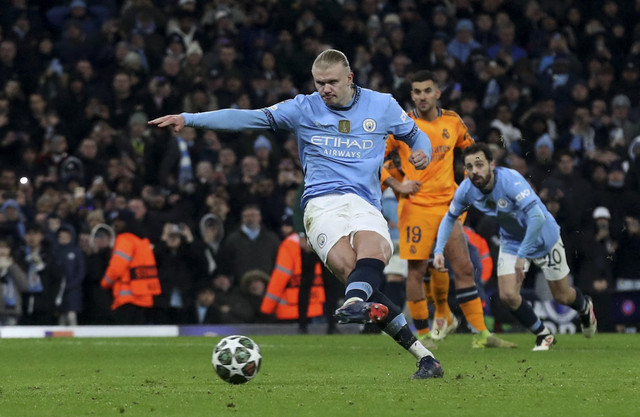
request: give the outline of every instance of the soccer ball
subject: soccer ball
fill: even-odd
[[[245,383],[254,378],[258,373],[261,363],[262,358],[259,346],[252,340],[246,336],[238,335],[234,335],[223,338],[216,346],[213,351],[212,360],[213,367],[215,371],[222,380],[232,384],[240,384]]]

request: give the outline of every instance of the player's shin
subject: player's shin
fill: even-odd
[[[440,272],[431,267],[430,271],[431,277],[431,288],[435,304],[435,318],[447,318],[449,325],[451,322],[451,311],[448,302],[448,297],[450,282],[449,274],[445,272]]]
[[[478,295],[477,287],[473,286],[466,288],[461,288],[456,290],[456,298],[461,309],[468,323],[479,332],[481,332],[487,329],[484,319],[484,314],[482,306],[482,302]]]
[[[400,345],[412,354],[418,359],[428,356],[433,356],[432,352],[425,347],[417,339],[413,334],[407,323],[406,318],[399,308],[395,305],[383,294],[376,290],[371,298],[374,301],[386,305],[389,310],[387,318],[384,322],[379,322],[378,325],[383,331],[389,335]]]
[[[413,301],[408,301],[407,304],[413,323],[417,330],[418,336],[427,335],[430,331],[428,322],[429,314],[427,302],[424,298],[423,300]]]
[[[523,299],[520,305],[517,309],[511,311],[516,318],[524,327],[528,329],[533,333],[537,335],[545,334],[549,332],[545,325],[538,317],[533,310],[530,304]]]
[[[357,261],[354,269],[349,276],[346,283],[345,298],[345,304],[352,300],[367,301],[375,291],[379,289],[384,280],[384,276],[383,272],[385,265],[381,260],[370,258],[365,258]]]

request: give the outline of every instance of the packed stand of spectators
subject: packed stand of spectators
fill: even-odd
[[[339,0],[248,1],[210,0],[82,0],[42,2],[4,0],[0,20],[0,270],[4,297],[0,305],[1,323],[109,323],[109,296],[98,284],[110,259],[111,219],[128,210],[154,246],[163,293],[156,301],[154,322],[231,322],[266,321],[255,301],[265,286],[248,284],[246,272],[271,274],[280,240],[280,219],[296,210],[296,191],[303,180],[295,139],[266,132],[211,132],[185,128],[179,135],[146,126],[146,121],[164,114],[208,111],[223,108],[257,109],[314,89],[309,69],[316,55],[327,46],[341,50],[349,57],[357,85],[392,94],[405,108],[410,109],[409,82],[412,72],[425,68],[437,72],[442,90],[441,106],[458,111],[476,140],[492,143],[498,163],[518,170],[528,178],[561,225],[575,281],[588,294],[601,296],[600,309],[608,308],[606,295],[615,289],[638,289],[640,266],[638,257],[640,198],[640,2],[500,0],[425,1]],[[495,229],[485,219],[471,215],[468,223],[490,241]],[[608,233],[600,227],[606,218]]]

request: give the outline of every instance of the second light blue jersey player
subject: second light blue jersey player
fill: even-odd
[[[570,284],[568,278],[570,271],[560,233],[560,227],[524,178],[516,171],[495,166],[491,149],[485,143],[478,143],[464,149],[463,156],[467,177],[456,191],[447,214],[440,224],[434,256],[434,267],[439,270],[445,270],[443,251],[456,218],[464,211],[472,206],[489,216],[496,217],[500,227],[500,249],[498,255],[497,277],[499,297],[518,321],[536,335],[535,351],[548,351],[556,342],[555,337],[535,313],[530,304],[523,300],[520,290],[531,262],[540,268],[548,284],[555,301],[570,307],[579,313],[583,332],[586,337],[592,337],[597,329],[597,321],[591,300],[578,289]]]
[[[347,106],[338,108],[327,106],[318,92],[308,95],[299,95],[292,99],[259,110],[245,111],[229,109],[214,112],[194,114],[183,113],[185,124],[189,126],[222,130],[255,129],[271,128],[275,131],[281,129],[295,132],[298,140],[300,157],[305,176],[305,188],[301,204],[303,208],[311,198],[332,193],[341,194],[351,193],[359,195],[377,208],[381,210],[381,194],[379,182],[381,166],[383,161],[386,137],[390,134],[405,142],[415,150],[422,148],[430,159],[431,153],[431,144],[428,138],[414,123],[391,95],[376,92],[356,86],[353,99]]]
[[[446,233],[448,222],[452,225],[462,213],[472,206],[485,214],[496,218],[500,226],[501,249],[505,252],[515,255],[521,258],[532,259],[546,255],[558,240],[560,236],[560,227],[528,183],[518,172],[508,168],[496,167],[494,171],[495,175],[495,184],[490,193],[485,193],[473,185],[469,178],[462,181],[450,205],[449,212],[443,220],[443,233],[447,236],[451,233]],[[544,214],[544,222],[537,222],[533,225],[528,216],[534,205]],[[434,253],[442,253],[447,240],[438,238]]]

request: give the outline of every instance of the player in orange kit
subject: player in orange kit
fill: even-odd
[[[474,143],[459,115],[453,111],[441,109],[436,105],[441,93],[433,73],[429,71],[418,71],[413,75],[410,95],[416,107],[409,115],[430,138],[432,145],[432,161],[425,170],[418,171],[407,162],[412,150],[391,136],[387,140],[386,154],[397,148],[405,177],[402,182],[395,178],[384,168],[381,179],[384,186],[390,186],[399,196],[398,214],[400,234],[400,257],[409,261],[409,270],[406,285],[408,307],[420,340],[428,344],[428,339],[441,340],[457,328],[457,319],[453,316],[447,303],[449,284],[449,274],[431,269],[431,290],[436,306],[433,332],[429,330],[428,321],[429,316],[423,278],[427,271],[429,257],[437,235],[438,226],[445,215],[457,187],[454,177],[454,148],[464,149]],[[513,343],[504,341],[491,334],[485,325],[482,304],[477,291],[462,222],[458,220],[445,248],[444,256],[449,260],[455,276],[456,298],[468,322],[476,330],[471,347],[516,347]]]

